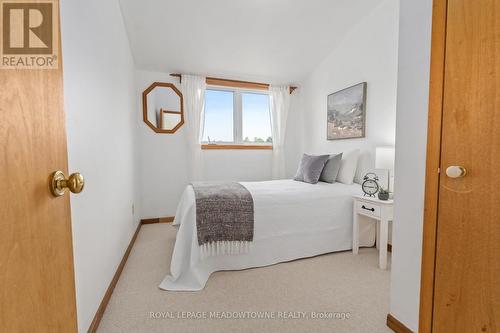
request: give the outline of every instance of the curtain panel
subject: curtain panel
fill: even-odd
[[[201,142],[203,133],[204,119],[205,92],[206,88],[206,78],[192,75],[182,75],[181,80],[181,88],[183,95],[185,124],[184,124],[188,149],[188,172],[189,182],[203,180],[203,162],[201,148]]]
[[[281,179],[285,178],[285,159],[284,144],[286,132],[286,126],[290,103],[290,95],[289,86],[270,86],[269,90],[271,118],[271,123],[273,139],[272,171],[272,179]]]

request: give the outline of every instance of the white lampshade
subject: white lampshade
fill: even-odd
[[[391,191],[394,187],[394,174],[395,152],[395,148],[390,146],[384,147],[376,147],[376,154],[375,163],[377,169],[381,169],[388,170],[389,177],[388,184],[388,190]]]
[[[389,170],[392,175],[394,168],[395,152],[395,148],[393,147],[377,147],[376,150],[376,154],[375,167],[378,169],[385,169]]]

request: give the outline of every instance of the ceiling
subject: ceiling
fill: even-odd
[[[357,23],[380,3],[380,0],[253,0],[249,1],[231,0],[120,0],[121,7],[135,62],[137,69],[196,74],[246,80],[264,80],[271,83],[280,84],[297,83],[313,70],[314,68]]]

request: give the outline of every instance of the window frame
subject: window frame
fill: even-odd
[[[264,150],[269,149],[269,150],[273,149],[273,143],[263,142],[264,143],[247,142],[243,141],[243,111],[242,94],[247,93],[257,94],[269,96],[269,90],[252,89],[232,87],[209,85],[205,90],[233,92],[233,141],[229,142],[221,141],[213,143],[206,141],[201,142],[202,149],[260,149]],[[274,140],[272,133],[271,111],[269,108],[269,119],[271,132],[271,136]],[[205,123],[202,123],[203,127],[205,127]]]

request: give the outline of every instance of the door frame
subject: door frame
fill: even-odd
[[[435,269],[436,259],[439,192],[440,171],[443,105],[446,40],[447,10],[448,0],[433,0],[430,66],[429,101],[428,116],[427,149],[425,185],[424,213],[421,271],[419,325],[419,333],[432,333],[434,295]]]

